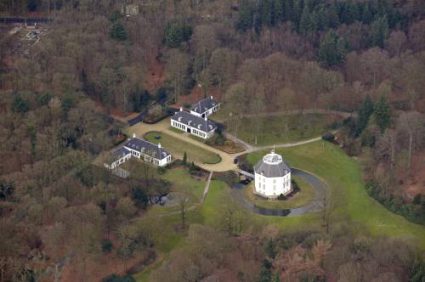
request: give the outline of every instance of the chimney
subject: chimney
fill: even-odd
[[[204,120],[207,121],[207,116],[205,114]]]
[[[183,111],[183,107],[180,107],[180,111]]]
[[[158,143],[158,148],[161,149],[162,147],[160,143]]]

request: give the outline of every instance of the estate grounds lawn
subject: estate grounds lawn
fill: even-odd
[[[167,206],[155,205],[148,208],[144,216],[138,219],[141,222],[149,222],[152,234],[151,234],[156,246],[163,252],[168,252],[174,248],[180,241],[183,235],[176,231],[176,227],[181,223],[181,211],[180,202]],[[177,193],[183,196],[187,200],[185,208],[188,217],[187,221],[191,223],[200,222],[199,211],[199,205],[206,183],[206,179],[202,178],[201,179],[192,177],[187,169],[176,167],[175,168],[167,169],[164,174],[157,174],[157,177],[169,181],[171,184],[171,193]]]
[[[273,200],[269,200],[254,194],[253,190],[254,188],[254,184],[253,182],[244,189],[243,193],[246,199],[258,207],[268,208],[275,209],[283,209],[296,208],[304,205],[310,202],[314,198],[315,192],[314,188],[308,183],[298,177],[293,177],[293,179],[298,185],[300,190],[292,195],[290,198],[283,200],[279,200],[277,199]]]
[[[206,180],[207,175],[201,178],[196,178],[190,175],[187,169],[178,167],[171,169],[167,169],[165,174],[158,176],[172,184],[169,196],[169,201],[165,206],[156,205],[150,208],[150,212],[165,215],[172,213],[180,214],[181,207],[180,206],[181,201],[185,201],[186,209],[193,206],[199,205],[205,188]]]
[[[340,228],[342,223],[352,229],[352,232],[366,235],[381,236],[389,236],[412,240],[422,248],[425,249],[425,226],[420,225],[409,222],[404,218],[391,212],[369,196],[366,191],[362,180],[361,169],[359,165],[356,161],[345,154],[340,148],[325,141],[320,141],[309,144],[290,148],[278,149],[277,152],[282,155],[288,161],[290,166],[300,168],[315,174],[321,178],[329,185],[331,192],[331,224],[334,229]],[[266,152],[257,152],[247,156],[249,163],[254,163],[260,159]],[[279,224],[284,224],[287,219],[271,218],[270,221]]]
[[[214,164],[218,163],[222,160],[219,155],[208,151],[202,148],[197,146],[180,140],[165,133],[152,131],[145,134],[144,138],[149,141],[156,144],[161,143],[161,145],[169,150],[172,155],[182,158],[186,151],[187,157],[187,162],[192,162],[193,161],[197,163]]]
[[[256,117],[246,117],[241,119],[238,123],[237,132],[235,132],[235,121],[228,120],[224,123],[229,133],[236,135],[241,139],[253,145],[263,146],[264,145],[271,145],[292,142],[300,141],[320,136],[326,132],[332,130],[332,126],[338,121],[342,121],[340,117],[334,115],[320,114],[298,114],[296,115],[285,115],[265,117],[258,116]]]
[[[393,214],[380,204],[368,196],[365,190],[361,175],[360,165],[336,146],[322,141],[317,141],[306,145],[276,150],[289,162],[290,166],[295,167],[311,172],[324,180],[329,186],[331,193],[330,209],[331,211],[330,230],[333,234],[350,233],[357,235],[378,237],[385,236],[401,239],[414,244],[425,251],[425,226],[418,225],[410,222],[400,216]],[[187,212],[187,223],[199,223],[221,228],[226,225],[229,213],[233,215],[234,220],[240,221],[244,230],[261,230],[266,225],[273,225],[286,233],[290,233],[302,231],[314,232],[319,230],[324,231],[322,224],[322,213],[308,214],[300,216],[286,217],[273,217],[254,214],[242,208],[232,198],[230,188],[223,182],[215,180],[211,183],[208,195],[203,205]],[[144,224],[151,224],[155,227],[152,235],[160,249],[162,257],[166,259],[170,251],[184,244],[184,235],[175,231],[175,226],[179,224],[180,215],[178,213],[167,216],[158,213],[155,209],[148,211],[146,217],[139,219]],[[149,281],[149,275],[151,270],[161,264],[155,264],[145,271],[135,275],[138,281]],[[247,158],[252,164],[259,160],[266,152],[257,152],[248,155]],[[171,172],[170,180],[174,177],[184,182],[184,177],[191,177]]]

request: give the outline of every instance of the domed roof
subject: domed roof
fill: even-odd
[[[269,154],[265,155],[262,160],[259,161],[254,167],[254,171],[259,174],[264,175],[263,176],[272,178],[275,177],[282,177],[288,174],[291,170],[283,160],[282,156],[278,154],[276,154],[273,149]]]

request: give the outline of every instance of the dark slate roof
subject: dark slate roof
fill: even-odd
[[[137,138],[132,138],[125,142],[123,146],[127,148],[127,149],[131,149],[148,155],[152,157],[160,160],[170,155],[171,154],[161,147],[158,147],[158,145],[148,142],[148,141]]]
[[[201,114],[214,107],[219,104],[212,98],[214,97],[210,97],[203,99],[192,105],[191,110],[197,113]]]
[[[289,167],[286,165],[284,161],[283,161],[273,164],[265,162],[262,158],[254,167],[254,171],[259,174],[262,174],[263,176],[272,178],[275,177],[282,177],[286,175],[291,171]]]
[[[131,153],[129,150],[124,147],[121,147],[116,150],[112,152],[112,160],[115,161],[116,161],[127,155]]]
[[[205,132],[209,132],[217,128],[216,124],[210,120],[206,120],[203,118],[196,116],[184,111],[180,111],[175,113],[176,114],[170,118],[173,120],[175,120],[184,124]]]

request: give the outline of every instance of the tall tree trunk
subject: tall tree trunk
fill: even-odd
[[[409,134],[409,139],[408,156],[408,170],[410,174],[411,168],[412,151],[413,149],[413,134],[411,131]]]

